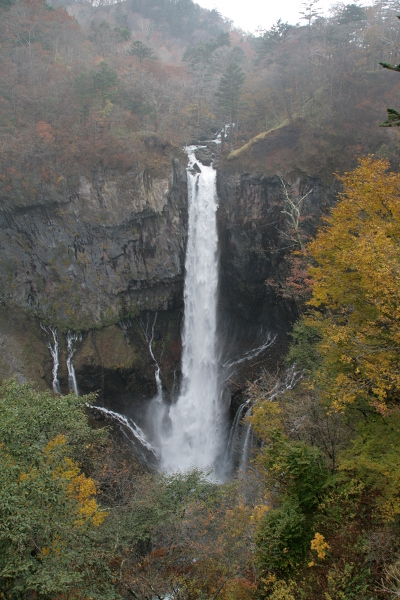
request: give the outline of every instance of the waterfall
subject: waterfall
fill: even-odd
[[[74,341],[82,341],[82,336],[77,334],[72,333],[68,330],[66,341],[67,339],[67,361],[66,361],[68,373],[68,382],[69,390],[74,392],[77,396],[79,395],[75,371],[72,361],[73,356],[76,350],[74,346]]]
[[[163,433],[161,441],[162,454],[161,467],[166,470],[186,469],[192,467],[213,467],[223,444],[222,419],[218,376],[216,338],[216,322],[218,271],[218,242],[216,216],[217,206],[216,181],[216,171],[211,167],[201,166],[201,173],[192,168],[196,162],[195,153],[196,146],[187,148],[189,160],[188,183],[189,218],[184,297],[184,325],[183,329],[182,380],[180,393],[176,403],[171,406],[169,412],[169,430]]]
[[[88,407],[100,412],[106,416],[116,421],[121,425],[126,428],[143,447],[150,452],[157,458],[157,451],[147,439],[144,433],[140,427],[131,419],[114,411],[112,411],[103,407],[92,405],[87,405]]]
[[[222,365],[223,367],[227,369],[240,364],[248,361],[256,357],[274,344],[278,335],[271,336],[269,333],[266,339],[263,344],[254,349],[248,351],[244,353],[244,355],[231,361],[227,363]]]
[[[247,469],[250,456],[253,439],[253,434],[251,424],[249,421],[246,426],[244,441],[243,446],[241,459],[239,467],[239,472],[245,472]],[[245,416],[247,417],[251,415],[251,406]]]
[[[60,386],[58,378],[59,358],[59,347],[58,334],[57,329],[50,326],[47,328],[40,323],[42,330],[49,334],[49,332],[52,334],[54,345],[52,345],[51,341],[47,341],[47,346],[50,351],[53,360],[52,377],[53,375],[52,383],[53,391],[58,394],[61,394]]]
[[[155,357],[152,346],[154,339],[154,331],[157,319],[158,314],[156,311],[154,318],[153,324],[151,330],[151,334],[149,334],[149,314],[147,317],[147,325],[145,329],[142,320],[141,323],[141,327],[145,337],[146,342],[147,342],[150,354],[155,365],[155,377],[157,389],[157,394],[156,398],[159,403],[162,403],[163,399],[162,384],[160,374],[160,368],[158,363]]]
[[[250,401],[248,400],[240,405],[237,411],[231,427],[227,447],[228,456],[237,453],[239,449],[237,448],[239,436],[240,426],[241,428],[241,419],[244,409],[248,407]]]

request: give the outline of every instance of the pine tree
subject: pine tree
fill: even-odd
[[[116,72],[106,62],[102,61],[100,64],[99,69],[93,76],[93,88],[95,92],[97,92],[100,97],[103,108],[107,101],[111,101],[113,97],[115,92],[115,88],[118,80]]]
[[[138,57],[141,65],[144,59],[150,59],[154,60],[157,58],[154,54],[152,49],[144,44],[143,42],[139,41],[134,41],[131,46],[130,51],[129,49],[129,54],[134,55]]]
[[[236,62],[231,61],[228,66],[223,76],[221,77],[216,95],[218,98],[218,103],[220,106],[228,111],[230,124],[230,148],[232,145],[233,127],[237,120],[238,110],[240,102],[241,91],[246,77],[244,72]]]

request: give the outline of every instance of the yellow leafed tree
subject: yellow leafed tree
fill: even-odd
[[[340,201],[326,220],[323,228],[307,248],[314,266],[309,269],[313,280],[313,296],[309,304],[316,309],[305,320],[307,324],[318,328],[322,339],[318,347],[323,360],[323,367],[317,379],[335,408],[340,408],[357,400],[369,402],[383,413],[399,399],[400,387],[400,174],[388,173],[388,162],[367,157],[361,160],[356,170],[341,177],[344,188]]]

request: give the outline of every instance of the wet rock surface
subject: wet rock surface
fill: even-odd
[[[0,343],[3,358],[0,364],[0,378],[16,374],[20,380],[33,379],[41,386],[52,386],[52,361],[45,332],[40,327],[40,321],[57,327],[60,334],[60,357],[59,378],[62,393],[68,392],[66,333],[69,329],[83,333],[73,358],[80,393],[99,391],[98,400],[118,412],[131,413],[135,419],[146,412],[145,403],[156,394],[155,367],[144,332],[155,323],[152,349],[160,367],[166,401],[179,389],[185,252],[188,226],[186,164],[174,159],[169,178],[156,178],[145,172],[139,175],[117,173],[81,179],[77,194],[51,202],[3,208],[0,214],[0,284],[3,320],[0,324]],[[243,383],[257,375],[260,365],[275,369],[287,349],[287,334],[298,315],[295,301],[278,296],[266,280],[283,281],[287,273],[288,245],[284,235],[285,221],[281,180],[276,176],[264,176],[222,168],[217,174],[220,266],[219,273],[219,339],[224,356],[233,358],[263,343],[269,332],[279,334],[275,345],[237,369],[233,378],[231,410],[242,401]],[[320,217],[333,204],[337,190],[323,185],[319,179],[294,172],[284,177],[303,194],[311,190],[304,203],[305,226],[312,234]],[[211,160],[216,167],[220,147],[212,142],[196,151],[199,170]]]
[[[209,166],[213,165],[217,169],[218,161],[218,145],[214,142],[208,142],[206,146],[203,146],[196,150],[195,154],[198,161],[205,166]]]

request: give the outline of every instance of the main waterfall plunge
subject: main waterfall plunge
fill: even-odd
[[[170,407],[167,421],[160,433],[161,459],[161,468],[165,470],[180,470],[192,467],[213,467],[223,449],[224,441],[223,412],[221,406],[216,337],[217,329],[218,245],[216,216],[217,206],[216,183],[216,172],[212,167],[202,166],[200,174],[193,169],[195,162],[195,146],[188,149],[189,158],[188,181],[189,220],[184,297],[185,306],[183,336],[182,375],[181,391],[176,402]]]
[[[227,411],[229,402],[224,401],[224,389],[230,397],[228,383],[238,366],[253,359],[273,345],[276,336],[267,335],[261,330],[254,339],[262,343],[257,347],[242,351],[241,355],[230,358],[222,344],[217,344],[218,243],[217,220],[216,172],[212,166],[201,166],[201,172],[196,164],[195,145],[187,149],[189,161],[187,172],[189,217],[188,236],[185,269],[182,375],[180,390],[172,404],[165,402],[162,385],[160,367],[153,348],[157,318],[157,312],[151,325],[149,313],[145,324],[141,319],[140,324],[154,365],[157,394],[149,405],[148,418],[141,429],[137,423],[135,414],[123,415],[103,406],[92,406],[95,410],[119,423],[123,432],[133,443],[139,457],[151,467],[167,471],[185,470],[194,467],[210,470],[217,479],[224,479],[235,465],[245,470],[251,442],[250,424],[243,432],[242,418],[251,408],[248,400],[241,404],[232,425],[229,437]],[[60,394],[60,386],[58,378],[59,356],[59,338],[56,328],[41,326],[48,337],[48,346],[53,359],[53,390]],[[82,341],[82,337],[69,331],[66,338],[68,379],[69,389],[78,395],[78,387],[72,360],[75,352],[75,343]],[[126,330],[128,325],[120,324]]]

